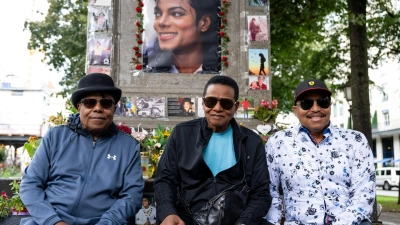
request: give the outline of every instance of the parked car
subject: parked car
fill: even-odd
[[[377,168],[376,171],[376,186],[379,187],[383,187],[383,190],[391,190],[392,187],[399,187],[400,172],[400,168],[396,167],[386,167],[384,168]]]

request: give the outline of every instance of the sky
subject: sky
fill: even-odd
[[[2,54],[0,54],[0,79],[4,79],[6,75],[13,74],[17,76],[22,82],[28,80],[35,87],[40,86],[48,81],[52,83],[55,88],[59,89],[58,83],[62,76],[63,75],[54,71],[52,72],[49,71],[50,67],[41,62],[43,55],[39,53],[32,54],[27,50],[27,46],[30,35],[29,31],[24,31],[24,23],[26,19],[35,20],[40,19],[36,13],[33,13],[37,10],[46,12],[48,7],[47,0],[26,0],[22,1],[4,1],[0,10],[0,21],[2,21],[2,31],[0,35],[0,42],[2,45]]]

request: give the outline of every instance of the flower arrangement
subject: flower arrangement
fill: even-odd
[[[253,118],[255,118],[262,122],[264,124],[268,122],[270,120],[275,123],[275,121],[280,111],[280,110],[278,107],[278,100],[274,99],[270,104],[269,102],[262,99],[261,102],[260,106],[259,106],[254,109],[254,113]]]
[[[144,5],[143,1],[142,0],[138,0],[138,5],[135,10],[136,10],[138,19],[135,24],[136,25],[136,29],[137,31],[135,35],[136,39],[136,41],[138,45],[133,47],[133,49],[135,52],[135,56],[136,57],[132,58],[132,62],[136,64],[135,67],[135,69],[140,70],[142,69],[141,57],[142,55],[141,50],[141,46],[143,43],[142,35],[144,30],[143,25],[143,16],[144,16],[142,12]]]
[[[10,212],[15,212],[17,215],[22,212],[26,212],[27,211],[25,206],[20,197],[20,192],[19,194],[20,187],[20,183],[15,180],[11,183],[10,182],[11,189],[13,192],[13,196],[9,197],[5,191],[1,191],[0,206],[0,219],[4,217],[8,216],[12,213]]]
[[[265,144],[270,136],[274,133],[282,128],[278,126],[275,122],[276,119],[280,111],[278,107],[278,100],[275,99],[271,101],[271,103],[262,99],[260,105],[254,109],[254,113],[253,118],[255,118],[262,122],[262,124],[257,126],[256,130],[253,129],[254,132],[260,135],[261,139],[262,139],[264,144]],[[272,121],[272,124],[268,124],[266,123],[271,123]]]
[[[220,30],[219,35],[221,39],[221,59],[223,63],[224,66],[227,67],[229,66],[228,58],[227,55],[229,54],[229,50],[227,49],[227,45],[230,41],[230,37],[227,35],[228,25],[227,14],[229,5],[231,4],[230,1],[226,0],[223,0],[222,3],[221,10],[219,14],[219,15],[221,19],[221,23],[219,28]]]
[[[2,191],[1,193],[0,204],[0,219],[9,215],[10,215],[11,210],[9,202],[9,197],[8,197],[6,192]]]
[[[146,131],[146,130],[142,128],[142,132],[135,132],[137,131],[132,132],[132,136],[140,142],[141,148],[141,156],[148,157],[150,162],[148,166],[142,165],[142,168],[145,174],[150,178],[154,177],[157,166],[162,153],[163,152],[168,139],[172,131],[172,130],[159,124],[158,123],[158,127],[150,133]],[[140,130],[140,124],[137,129]]]

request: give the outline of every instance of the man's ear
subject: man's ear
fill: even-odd
[[[201,32],[206,32],[209,28],[211,23],[211,19],[210,15],[207,14],[207,15],[202,16],[202,17],[199,22],[198,24],[200,28]]]

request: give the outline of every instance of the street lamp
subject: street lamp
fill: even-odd
[[[348,109],[350,116],[350,128],[352,128],[352,102],[351,104],[352,99],[352,95],[351,93],[352,89],[351,85],[349,81],[347,81],[344,85],[343,87],[344,93],[345,98],[349,104],[349,111]]]

